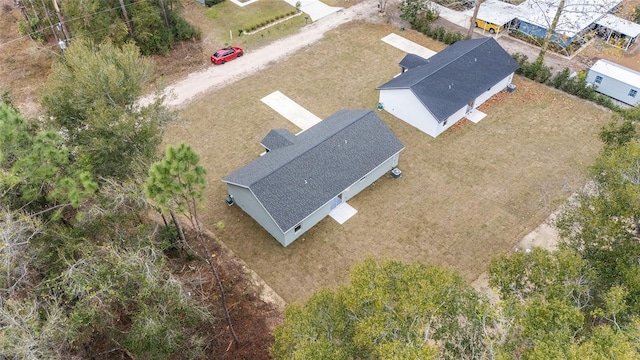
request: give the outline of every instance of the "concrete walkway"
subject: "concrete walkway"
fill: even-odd
[[[468,29],[471,22],[471,16],[466,15],[462,12],[456,11],[440,5],[433,2],[428,2],[428,6],[435,8],[439,12],[439,16],[448,21],[452,23],[462,27]]]
[[[312,21],[315,21],[340,10],[344,8],[340,7],[333,7],[329,6],[318,0],[284,0],[289,4],[295,8],[298,2],[300,2],[300,10],[305,13],[308,14]]]
[[[283,94],[279,91],[276,91],[262,98],[261,101],[270,107],[295,125],[302,129],[303,131],[311,127],[321,121],[321,119]]]
[[[473,109],[473,110],[465,115],[465,117],[469,120],[474,123],[477,123],[483,119],[487,114],[484,113],[476,109]]]
[[[345,202],[340,203],[340,204],[330,211],[329,216],[333,218],[337,222],[342,225],[349,219],[357,213],[357,210]]]
[[[258,0],[251,0],[244,2],[243,2],[236,0],[229,0],[233,3],[240,7],[243,7],[255,2],[260,1]]]
[[[394,33],[391,33],[380,40],[386,43],[395,47],[405,52],[414,54],[420,56],[425,59],[427,59],[436,54],[436,52],[409,40]]]

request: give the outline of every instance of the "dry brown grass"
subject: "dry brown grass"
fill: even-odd
[[[0,9],[0,48],[0,92],[6,91],[25,116],[36,116],[39,110],[38,99],[38,89],[48,75],[52,60],[60,55],[57,44],[53,41],[44,44],[40,44],[19,33],[17,22],[21,18],[20,11],[4,4]]]
[[[254,159],[263,151],[258,142],[272,128],[287,128],[295,133],[298,129],[259,100],[277,89],[322,118],[344,108],[376,108],[378,93],[374,88],[400,71],[397,63],[405,55],[379,39],[397,29],[364,23],[350,23],[328,34],[325,40],[258,74],[212,93],[184,109],[181,114],[182,121],[168,129],[166,143],[189,142],[202,156],[202,164],[208,169],[208,187],[203,215],[204,223],[261,276],[287,301],[303,301],[320,287],[344,284],[351,265],[369,256],[434,263],[457,269],[470,281],[484,272],[491,257],[510,250],[522,237],[538,225],[566,198],[584,183],[583,170],[593,159],[600,147],[596,132],[610,117],[609,113],[592,105],[519,77],[515,79],[518,89],[515,93],[502,95],[483,106],[488,116],[478,124],[468,123],[433,139],[384,112],[378,113],[407,147],[399,157],[404,176],[397,181],[385,176],[349,202],[360,212],[341,226],[328,217],[287,248],[283,247],[239,208],[225,206],[226,187],[219,179]],[[399,34],[436,50],[444,46],[408,30]]]

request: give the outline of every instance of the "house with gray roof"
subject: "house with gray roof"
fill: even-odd
[[[330,211],[343,202],[347,201],[397,166],[400,153],[405,147],[373,110],[341,110],[308,129],[295,135],[284,129],[271,130],[261,142],[268,152],[222,179],[227,185],[229,196],[228,203],[237,205],[257,222],[281,244],[287,246],[328,215]]]
[[[378,87],[380,106],[391,114],[430,135],[436,137],[497,93],[505,89],[511,82],[518,64],[492,37],[458,41],[422,63],[415,60],[416,55],[410,54],[401,62],[403,72],[391,80]],[[407,69],[408,65],[415,65]]]

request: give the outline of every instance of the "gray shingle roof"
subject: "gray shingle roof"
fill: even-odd
[[[379,90],[394,89],[411,89],[416,96],[440,123],[445,120],[459,109],[513,72],[519,67],[517,63],[492,37],[460,41],[455,43],[428,59],[425,64],[408,70],[390,81],[378,87]]]
[[[222,181],[239,186],[249,188],[266,209],[283,232],[287,231],[384,162],[402,150],[404,146],[380,118],[371,110],[341,110],[296,136],[293,144],[273,150],[227,176]]]
[[[295,140],[295,135],[286,129],[273,129],[267,134],[260,144],[270,151],[283,147],[285,147],[293,144]]]
[[[428,63],[428,60],[418,55],[410,53],[409,53],[400,61],[399,65],[403,68],[408,70]]]

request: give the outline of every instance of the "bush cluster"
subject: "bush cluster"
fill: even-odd
[[[573,42],[564,47],[552,40],[550,40],[547,48],[548,50],[559,54],[570,55],[579,49],[584,43],[585,39],[581,39],[583,40]],[[537,47],[541,47],[544,42],[543,38],[524,33],[519,30],[509,32],[509,35],[518,39],[524,41],[533,45]]]
[[[441,26],[434,27],[430,24],[431,22],[428,18],[422,18],[424,19],[417,20],[413,26],[418,31],[436,40],[444,43],[450,45],[465,38],[464,35],[458,31],[454,32],[451,32]]]
[[[297,10],[293,10],[288,12],[287,13],[278,15],[268,20],[262,21],[261,23],[255,24],[249,27],[239,30],[239,33],[248,33],[257,30],[277,21],[278,21],[284,18],[295,15],[297,12]]]
[[[205,0],[205,6],[210,7],[219,3],[223,2],[225,0]]]
[[[564,68],[561,72],[552,77],[552,73],[550,68],[544,64],[542,58],[538,58],[533,62],[528,62],[528,56],[518,53],[512,55],[513,57],[520,66],[516,73],[543,84],[548,85],[572,95],[591,101],[615,111],[622,110],[607,96],[596,92],[595,88],[588,86],[584,72],[578,73],[577,76],[570,76],[569,68]]]

